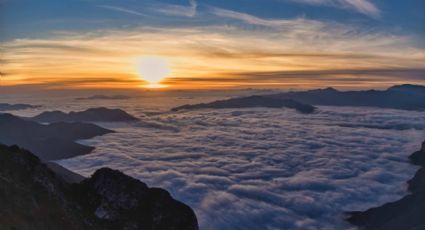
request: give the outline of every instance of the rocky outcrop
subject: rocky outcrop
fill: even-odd
[[[306,91],[282,93],[268,96],[283,99],[292,99],[304,103],[314,105],[345,106],[365,106],[396,109],[411,110],[425,110],[425,86],[417,85],[397,85],[381,91],[377,90],[357,91],[339,91],[333,88],[319,89]]]
[[[69,158],[89,153],[95,148],[76,143],[75,141],[82,139],[88,139],[97,136],[113,132],[112,130],[105,129],[93,124],[77,123],[68,123],[62,122],[45,125],[19,118],[10,114],[0,114],[0,143],[8,145],[16,144],[31,151],[45,161]]]
[[[362,227],[366,229],[385,230],[414,230],[425,229],[425,163],[423,160],[425,156],[425,142],[424,142],[421,149],[410,156],[412,163],[422,166],[408,183],[408,189],[412,193],[397,201],[385,204],[379,207],[370,209],[363,212],[351,212],[350,216],[347,220],[351,223]]]
[[[134,121],[138,120],[138,119],[124,111],[120,109],[112,109],[101,107],[99,108],[91,108],[84,111],[74,112],[65,113],[61,111],[52,111],[44,112],[34,117],[27,118],[34,121],[47,123],[62,122],[125,122]]]
[[[118,171],[106,168],[96,171],[93,176],[78,183],[70,184],[58,176],[45,165],[34,155],[27,151],[14,146],[9,147],[0,144],[0,229],[41,230],[49,229],[78,230],[85,229],[95,230],[99,229],[108,230],[137,230],[141,229],[162,230],[194,230],[198,229],[197,219],[192,209],[184,204],[173,199],[166,190],[155,188],[150,188],[143,183]]]
[[[0,111],[5,111],[20,110],[36,108],[41,107],[37,105],[21,104],[16,104],[0,103]]]
[[[174,200],[167,191],[159,188],[150,188],[145,184],[118,171],[107,168],[102,168],[95,172],[92,177],[75,186],[74,185],[79,202],[83,205],[84,209],[96,215],[96,217],[104,221],[111,229],[197,229],[197,221],[193,212],[190,208],[184,204]]]
[[[190,105],[185,105],[178,107],[172,109],[172,111],[187,110],[192,110],[208,108],[216,109],[233,108],[248,108],[259,107],[278,108],[282,108],[284,107],[294,109],[302,113],[311,113],[315,111],[315,108],[311,105],[300,103],[291,99],[283,99],[275,98],[267,96],[251,96],[247,97],[234,98],[225,100],[216,101],[209,103],[205,103]]]

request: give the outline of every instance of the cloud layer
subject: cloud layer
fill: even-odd
[[[311,115],[301,115],[291,110],[269,109],[209,110],[193,112],[144,114],[147,108],[130,103],[126,105],[116,105],[142,117],[143,122],[135,126],[120,124],[110,126],[120,132],[83,142],[96,146],[95,152],[87,156],[61,161],[63,165],[86,175],[90,174],[97,168],[107,166],[119,169],[146,182],[151,186],[162,186],[171,191],[174,196],[192,206],[199,217],[201,229],[320,229],[347,228],[342,213],[351,210],[359,210],[397,199],[405,194],[405,181],[414,174],[415,168],[407,162],[407,157],[425,137],[423,113],[379,109],[320,107],[318,113]],[[167,101],[166,97],[159,100]]]

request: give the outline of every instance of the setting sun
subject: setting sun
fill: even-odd
[[[148,82],[149,83],[148,87],[157,88],[162,85],[160,83],[164,78],[168,77],[171,72],[168,61],[166,59],[159,57],[150,56],[148,57],[142,57],[137,60],[137,67],[140,78]]]

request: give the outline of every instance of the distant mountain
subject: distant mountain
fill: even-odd
[[[76,100],[120,100],[131,99],[132,97],[124,95],[110,95],[112,96],[104,95],[95,95],[88,97],[84,97],[76,98]]]
[[[11,147],[0,145],[0,223],[1,229],[40,230],[52,229],[71,230],[139,230],[143,229],[158,230],[198,230],[197,219],[192,209],[188,206],[173,199],[167,191],[159,188],[150,188],[145,184],[118,171],[106,168],[97,170],[91,177],[78,183],[70,184],[59,177],[31,153],[15,146]]]
[[[28,119],[39,122],[45,122],[49,123],[58,122],[121,122],[134,121],[138,120],[138,119],[124,111],[120,109],[112,109],[102,107],[98,108],[91,108],[84,111],[74,112],[65,113],[61,111],[52,111],[44,112],[34,117],[28,118]]]
[[[10,114],[0,114],[0,143],[10,145],[16,144],[33,152],[39,157],[44,160],[54,160],[68,158],[90,153],[94,148],[76,143],[75,141],[81,139],[86,139],[113,132],[113,131],[102,128],[93,124],[77,123],[69,123],[61,122],[48,125],[43,125],[33,121],[30,121],[19,118]]]
[[[385,204],[379,207],[373,208],[363,212],[352,212],[350,217],[347,220],[351,223],[363,227],[364,229],[401,230],[399,229],[409,230],[425,229],[425,220],[424,216],[425,210],[425,141],[424,141],[421,149],[410,156],[411,162],[422,167],[417,171],[415,175],[408,183],[408,190],[412,193],[397,201]]]
[[[41,107],[38,105],[20,104],[16,104],[0,103],[0,111],[4,111],[21,110],[35,108]]]
[[[319,89],[306,91],[282,93],[271,95],[267,95],[270,97],[284,99],[292,99],[304,103],[315,105],[344,106],[365,106],[396,109],[411,110],[425,110],[425,86],[415,85],[397,85],[382,91],[375,90],[359,91],[339,91],[333,88]]]
[[[267,96],[250,96],[248,97],[242,97],[216,101],[208,103],[204,103],[191,105],[185,105],[178,107],[172,109],[172,111],[187,110],[192,110],[208,108],[218,109],[229,108],[246,108],[259,107],[278,108],[282,108],[284,107],[294,109],[302,113],[312,113],[316,109],[312,106],[307,104],[301,103],[291,99],[284,99]]]

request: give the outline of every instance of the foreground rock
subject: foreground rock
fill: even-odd
[[[418,170],[413,179],[408,182],[408,189],[412,193],[395,202],[385,204],[379,207],[370,209],[363,212],[352,212],[350,217],[347,220],[351,223],[365,228],[365,229],[400,230],[414,230],[425,229],[425,163],[423,160],[425,156],[425,142],[424,142],[421,149],[410,156],[413,163],[421,166],[421,169]]]
[[[361,91],[341,91],[331,88],[313,90],[307,91],[283,93],[268,96],[272,97],[286,99],[292,99],[303,103],[315,105],[344,106],[365,106],[396,109],[411,110],[425,110],[425,86],[415,85],[397,85],[382,91],[375,90]]]
[[[310,113],[314,112],[315,108],[311,105],[300,103],[291,99],[283,99],[275,98],[267,96],[251,96],[247,97],[234,98],[225,100],[216,101],[209,103],[205,103],[190,105],[185,105],[178,107],[172,109],[172,111],[187,110],[191,110],[209,108],[217,109],[230,108],[248,108],[259,107],[278,108],[282,108],[284,107],[294,109],[302,113]]]
[[[69,158],[90,153],[95,148],[76,143],[75,141],[82,139],[87,139],[113,132],[113,131],[102,128],[93,124],[77,123],[69,123],[61,122],[48,125],[43,125],[35,122],[22,119],[9,114],[0,114],[0,143],[8,145],[16,144],[31,151],[45,161]]]
[[[145,184],[118,171],[105,168],[96,171],[92,177],[77,184],[70,184],[63,180],[47,167],[34,155],[15,146],[11,148],[0,144],[0,229],[39,230],[51,229],[74,230],[88,229],[93,230],[101,229],[106,230],[137,230],[141,229],[162,230],[194,230],[198,229],[196,216],[191,208],[180,202],[173,199],[166,190],[155,188],[148,188]]]
[[[20,110],[36,108],[41,107],[37,105],[21,104],[16,104],[0,103],[0,111],[5,111]]]
[[[44,112],[34,117],[28,119],[39,122],[53,123],[54,122],[123,122],[134,121],[138,120],[138,119],[122,110],[118,109],[112,109],[100,107],[101,108],[91,108],[84,111],[77,112],[73,112],[65,113],[61,111],[52,111]]]

